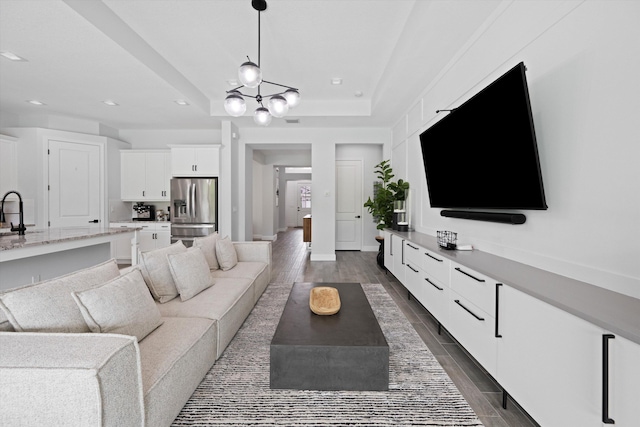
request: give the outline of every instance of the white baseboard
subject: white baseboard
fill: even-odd
[[[254,234],[253,236],[253,240],[262,240],[262,235],[258,234]]]
[[[378,252],[379,250],[379,246],[363,246],[361,250],[363,252]]]
[[[276,241],[277,239],[277,234],[270,236],[261,236],[261,240],[270,241]]]
[[[336,257],[335,253],[329,254],[316,254],[312,253],[310,257],[310,261],[336,261]]]

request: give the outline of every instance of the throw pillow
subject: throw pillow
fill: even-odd
[[[210,269],[212,270],[216,270],[220,268],[217,258],[216,251],[216,243],[219,238],[219,234],[216,232],[208,236],[194,239],[193,246],[201,249],[205,256]]]
[[[71,292],[90,330],[95,333],[112,333],[136,336],[139,342],[159,326],[162,322],[159,310],[150,294],[139,269],[133,271],[97,287],[79,292]]]
[[[12,327],[19,332],[89,332],[89,329],[72,297],[71,292],[84,290],[106,282],[119,276],[119,269],[114,259],[86,269],[76,271],[64,276],[10,290],[0,294],[0,307],[5,313]]]
[[[238,263],[237,254],[234,246],[228,236],[224,237],[226,238],[220,239],[216,242],[216,253],[220,267],[224,272],[232,268]]]
[[[193,297],[202,291],[210,287],[214,284],[208,263],[202,250],[196,247],[192,247],[185,252],[174,254],[168,254],[167,257],[172,275],[180,295],[181,301],[186,301]]]
[[[184,252],[187,250],[181,240],[169,246],[146,252],[140,253],[140,263],[142,275],[154,298],[161,303],[167,302],[178,296],[178,292],[170,270],[166,255]]]

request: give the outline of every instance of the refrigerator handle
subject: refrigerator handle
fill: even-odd
[[[191,193],[192,191],[191,198],[191,219],[194,220],[196,215],[196,199],[195,201],[196,193],[196,184],[192,184],[191,187]]]

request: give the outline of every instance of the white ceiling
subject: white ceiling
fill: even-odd
[[[220,128],[220,120],[231,120],[241,127],[255,126],[250,115],[257,104],[250,98],[245,118],[229,118],[222,109],[225,92],[232,88],[226,81],[236,78],[237,67],[248,57],[257,62],[258,14],[246,0],[0,0],[0,50],[14,52],[28,62],[14,62],[0,57],[0,111],[20,115],[52,114],[92,120],[119,129],[183,129]],[[287,118],[300,118],[300,124],[287,124],[284,119],[274,119],[271,127],[323,127],[330,126],[387,127],[393,125],[420,93],[459,52],[501,3],[497,0],[268,0],[268,9],[261,14],[261,65],[264,79],[300,88],[302,103],[290,112]],[[183,108],[174,103],[178,99],[186,99],[191,105]],[[33,106],[25,101],[33,99],[41,100],[46,106]],[[341,86],[330,85],[334,76],[344,79]],[[112,108],[101,102],[109,98],[120,105]],[[364,95],[356,98],[355,91],[361,91]]]

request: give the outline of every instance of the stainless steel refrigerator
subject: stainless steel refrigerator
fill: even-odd
[[[172,178],[170,191],[171,205],[171,243],[182,240],[186,247],[192,246],[194,238],[206,236],[217,231],[217,178]]]

